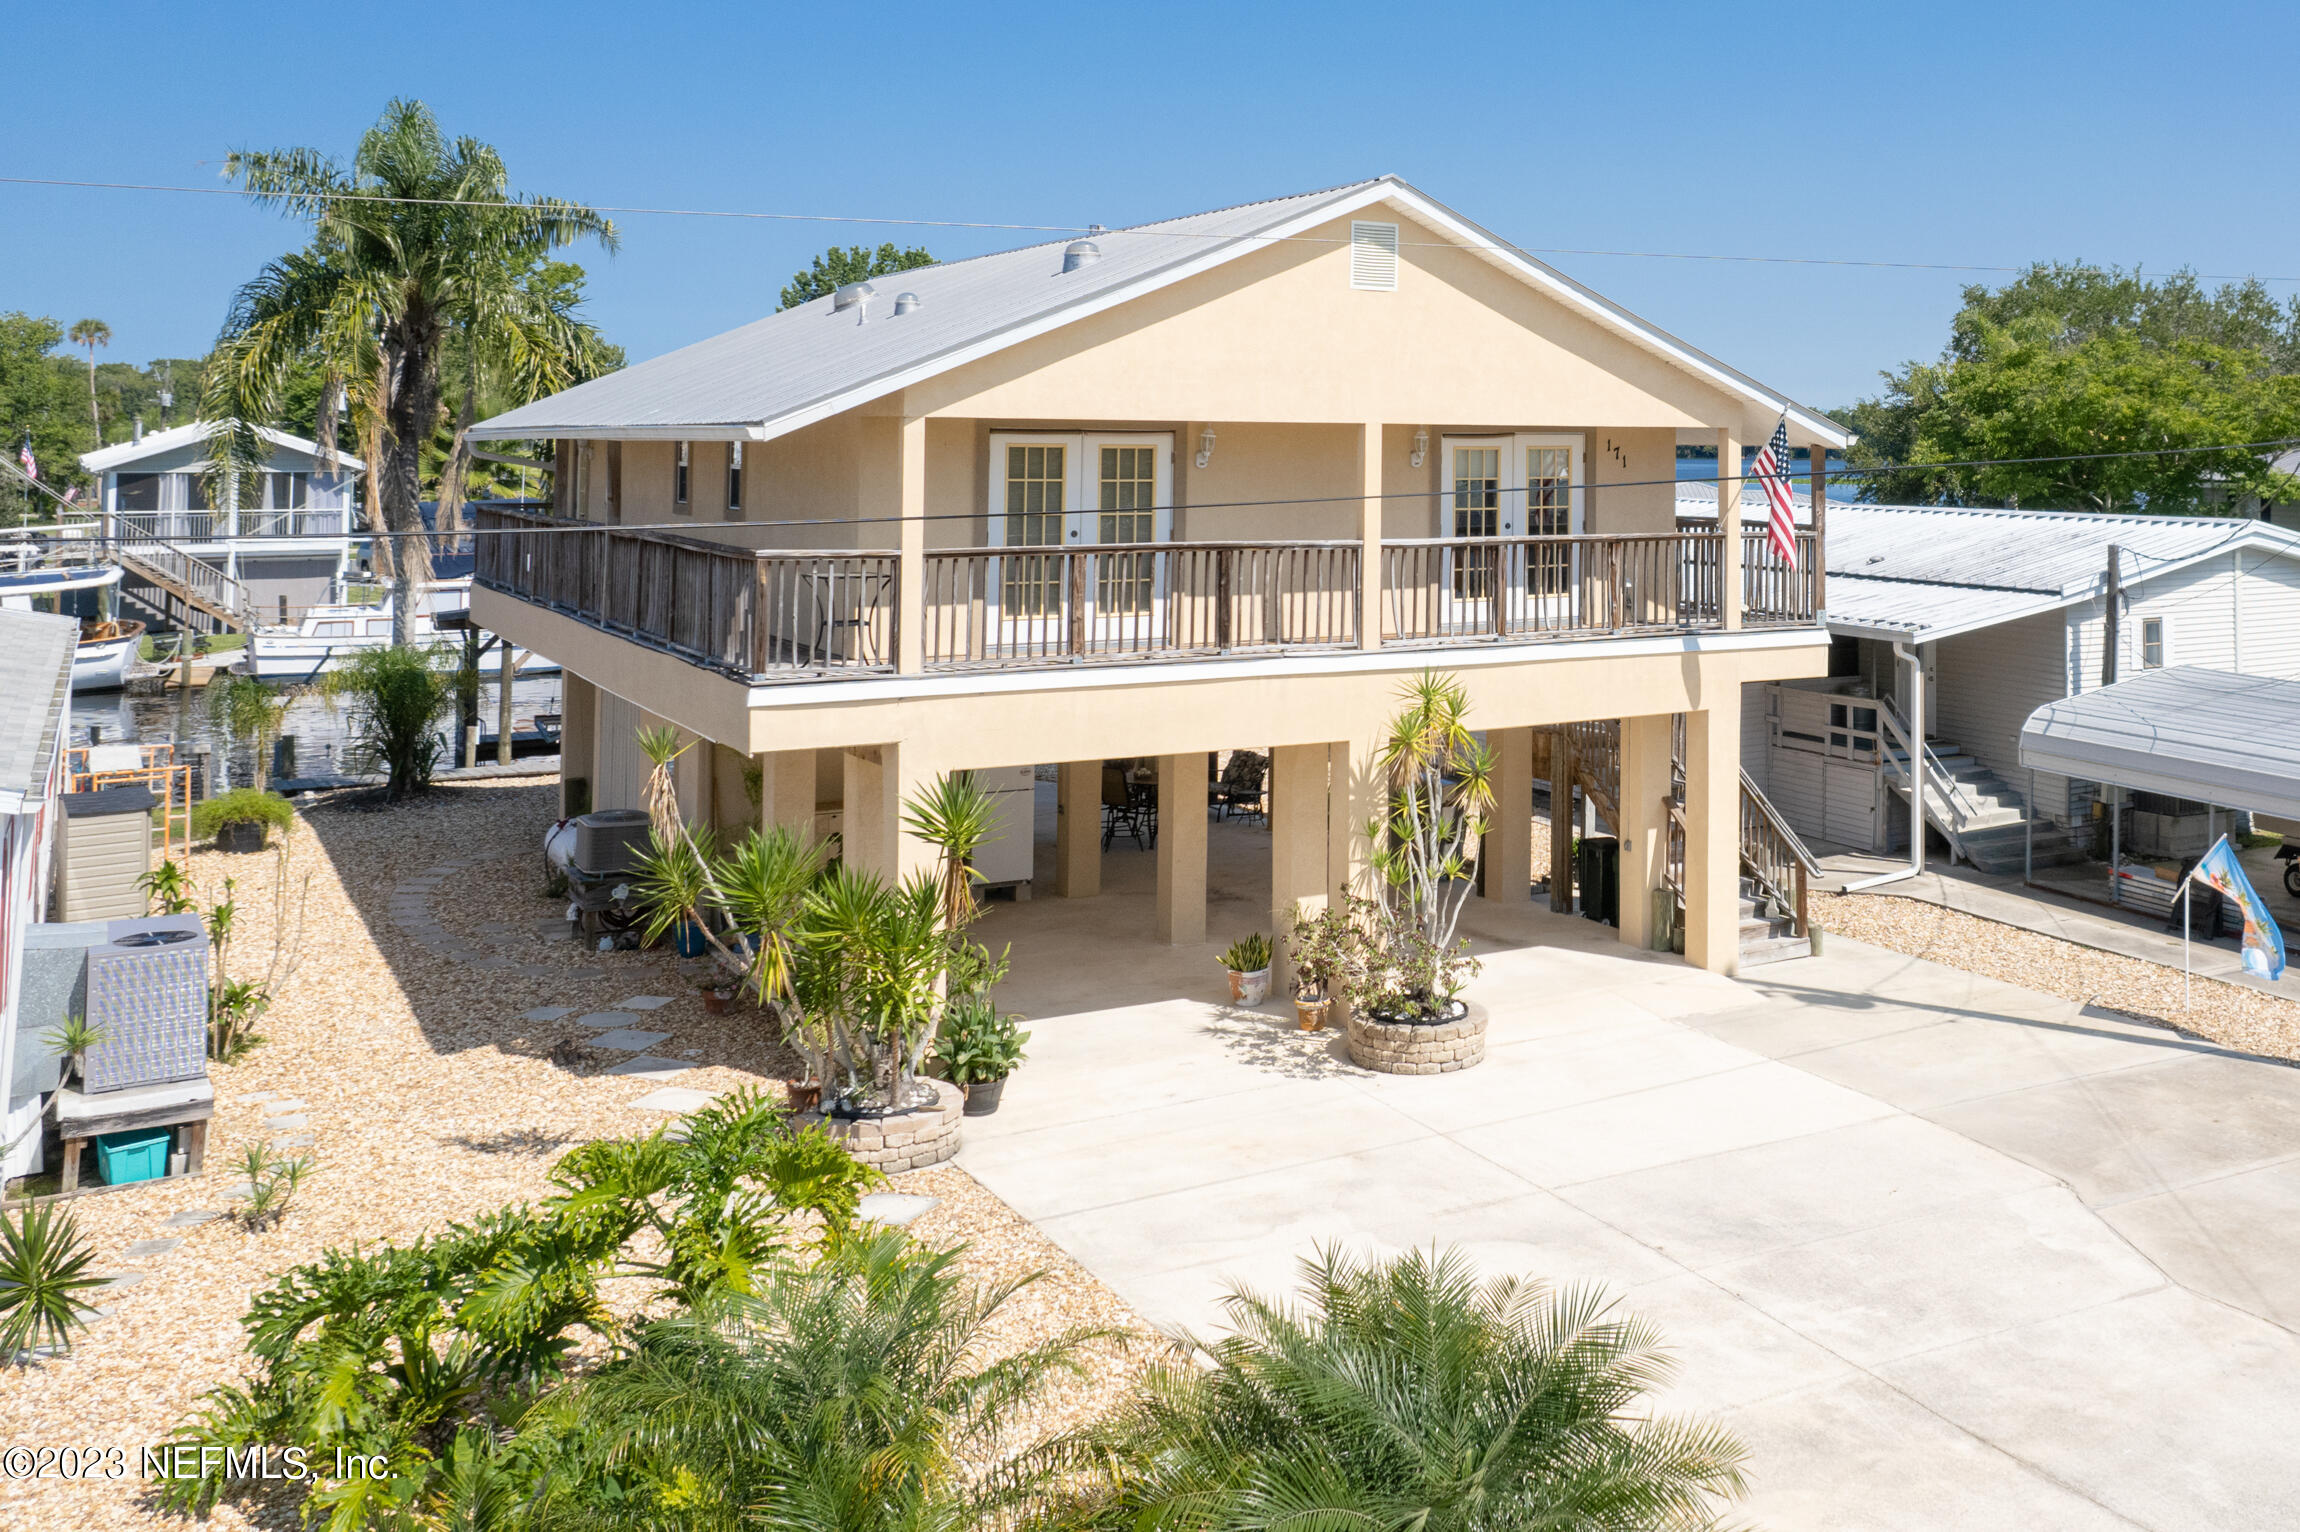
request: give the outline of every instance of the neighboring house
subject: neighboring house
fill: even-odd
[[[130,551],[157,541],[216,569],[237,584],[255,621],[298,621],[306,608],[340,600],[352,543],[352,520],[361,461],[339,454],[331,469],[316,443],[265,427],[258,432],[271,451],[260,475],[230,480],[217,495],[208,482],[210,426],[195,422],[82,455],[81,465],[100,479],[100,504],[109,532]],[[126,587],[132,597],[142,584],[131,566]],[[146,601],[157,612],[164,603]]]
[[[43,1089],[53,1085],[53,1050],[36,1037],[19,1036],[18,1021],[26,968],[26,928],[48,917],[49,865],[64,785],[64,754],[71,668],[81,628],[74,618],[0,608],[0,654],[7,657],[0,697],[0,1179],[26,1174],[38,1166]]]
[[[1793,444],[1843,446],[1843,429],[1519,253],[1404,183],[1388,178],[916,270],[845,289],[484,422],[475,437],[554,444],[555,515],[479,508],[473,620],[565,665],[564,776],[569,807],[637,805],[643,769],[634,730],[664,720],[708,741],[677,766],[687,810],[733,828],[754,814],[808,830],[834,811],[848,860],[896,876],[927,867],[931,850],[901,824],[900,802],[945,771],[1059,765],[1055,893],[1097,893],[1103,760],[1156,757],[1164,809],[1157,845],[1157,940],[1193,944],[1206,934],[1205,792],[1209,752],[1271,749],[1269,925],[1367,881],[1381,735],[1411,677],[1431,667],[1459,678],[1500,758],[1498,792],[1527,812],[1502,816],[1488,844],[1487,886],[1513,902],[1529,898],[1533,731],[1544,724],[1618,719],[1622,939],[1649,943],[1659,888],[1679,896],[1688,959],[1727,972],[1738,963],[1741,688],[1827,670],[1808,579],[1778,569],[1754,515],[1741,533],[1676,529],[1675,448],[1686,442],[1735,454],[1786,415]],[[1683,718],[1683,851],[1672,852],[1672,736]]]
[[[1868,505],[1831,501],[1827,508],[1826,621],[1834,642],[1830,682],[1791,682],[1750,699],[1744,764],[1793,825],[1810,838],[1877,851],[1906,844],[1904,756],[1878,709],[1859,707],[1862,696],[1905,707],[1910,679],[1893,646],[1910,645],[1924,664],[1928,745],[1957,787],[1936,784],[1934,818],[1959,852],[1991,871],[2018,871],[2024,857],[2032,783],[2018,756],[2021,726],[2038,707],[2104,684],[2110,551],[2115,549],[2120,592],[2116,674],[2182,665],[2280,679],[2300,679],[2300,532],[2255,519]],[[2041,861],[2066,861],[2075,853],[2066,830],[2088,826],[2098,794],[2094,784],[2042,773],[2033,780]],[[1704,488],[1688,487],[1679,504],[1688,516],[1714,512]],[[2204,819],[2169,800],[2143,810],[2153,816]],[[2151,842],[2146,820],[2134,849],[2169,853],[2192,848]]]

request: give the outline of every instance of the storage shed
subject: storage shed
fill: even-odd
[[[140,882],[151,868],[152,812],[160,800],[148,787],[123,785],[92,791],[62,795],[66,819],[56,864],[59,916],[65,922],[140,917],[148,913],[149,899]]]

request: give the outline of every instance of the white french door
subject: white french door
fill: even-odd
[[[988,596],[995,613],[996,641],[1005,648],[1050,651],[1066,646],[1075,634],[1096,647],[1155,636],[1162,619],[1163,568],[1155,552],[1117,552],[1088,557],[1073,577],[1072,558],[1099,545],[1144,545],[1172,540],[1171,433],[995,433],[990,437],[989,527],[991,546],[1019,550],[1043,547],[1047,554],[1017,553],[995,560]]]
[[[1499,630],[1526,616],[1545,626],[1550,617],[1564,615],[1574,598],[1575,564],[1569,545],[1531,545],[1510,541],[1523,537],[1577,535],[1584,530],[1585,498],[1581,469],[1581,438],[1575,435],[1514,433],[1505,435],[1444,437],[1440,535],[1457,542],[1448,552],[1443,577],[1450,621],[1458,627]]]

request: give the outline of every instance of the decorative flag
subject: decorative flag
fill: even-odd
[[[2285,949],[2278,925],[2240,865],[2228,837],[2224,834],[2202,858],[2189,876],[2203,880],[2234,901],[2243,915],[2242,964],[2247,971],[2270,981],[2281,977],[2285,966]]]
[[[1768,528],[1770,544],[1790,570],[1797,568],[1793,499],[1788,471],[1789,451],[1784,412],[1770,440],[1758,453],[1753,463],[1754,473],[1769,504]]]
[[[38,467],[28,433],[19,451],[19,461],[27,477],[36,481],[38,477]]]

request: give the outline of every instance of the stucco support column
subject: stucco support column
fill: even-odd
[[[1101,760],[1062,763],[1058,766],[1055,889],[1057,897],[1084,898],[1097,896],[1100,892]]]
[[[1533,744],[1532,727],[1488,730],[1487,741],[1495,756],[1494,809],[1484,845],[1484,898],[1517,906],[1529,903],[1532,874],[1531,800]]]
[[[1372,650],[1381,647],[1384,626],[1382,550],[1381,543],[1383,522],[1382,423],[1368,422],[1361,425],[1359,447],[1361,494],[1359,517],[1360,560],[1359,575],[1359,638],[1361,649]]]
[[[596,764],[597,688],[587,680],[568,671],[562,677],[561,766],[560,813],[563,818],[592,808]]]
[[[1297,905],[1307,915],[1323,911],[1328,899],[1327,855],[1329,843],[1328,746],[1278,746],[1272,751],[1269,781],[1272,843],[1270,932],[1282,949],[1274,981],[1291,980],[1292,967],[1282,948]]]
[[[1386,810],[1384,783],[1378,763],[1378,744],[1367,741],[1333,743],[1327,747],[1329,797],[1327,871],[1332,893],[1374,898],[1375,893],[1372,859],[1374,823]]]
[[[1192,945],[1205,941],[1207,902],[1207,835],[1208,813],[1205,790],[1208,757],[1204,752],[1158,757],[1158,827],[1155,851],[1157,940],[1170,946]]]
[[[1720,559],[1720,611],[1722,628],[1737,631],[1742,625],[1742,602],[1743,590],[1740,491],[1742,467],[1742,445],[1736,433],[1728,427],[1717,431],[1719,528],[1723,535]]]
[[[1718,706],[1686,714],[1685,955],[1692,965],[1726,975],[1737,972],[1739,924],[1738,894],[1739,720],[1738,685],[1717,687]]]
[[[1619,806],[1619,936],[1626,945],[1648,949],[1655,945],[1653,893],[1662,887],[1667,845],[1667,799],[1671,784],[1672,716],[1664,714],[1621,719]]]
[[[761,773],[760,810],[762,829],[783,826],[796,831],[810,841],[813,837],[816,808],[816,765],[813,750],[761,752],[756,758]]]
[[[842,805],[843,859],[851,866],[875,872],[892,884],[934,867],[935,850],[901,825],[902,802],[914,793],[927,774],[917,753],[893,742],[874,746],[853,747],[842,752],[843,801]]]
[[[926,524],[926,417],[907,417],[901,422],[897,537],[895,544],[899,553],[896,651],[898,672],[912,675],[923,670],[924,656],[926,578],[924,565]]]
[[[1572,735],[1562,726],[1551,731],[1549,739],[1550,784],[1548,895],[1550,909],[1557,913],[1571,913],[1575,869],[1571,844],[1576,830],[1573,808]]]

